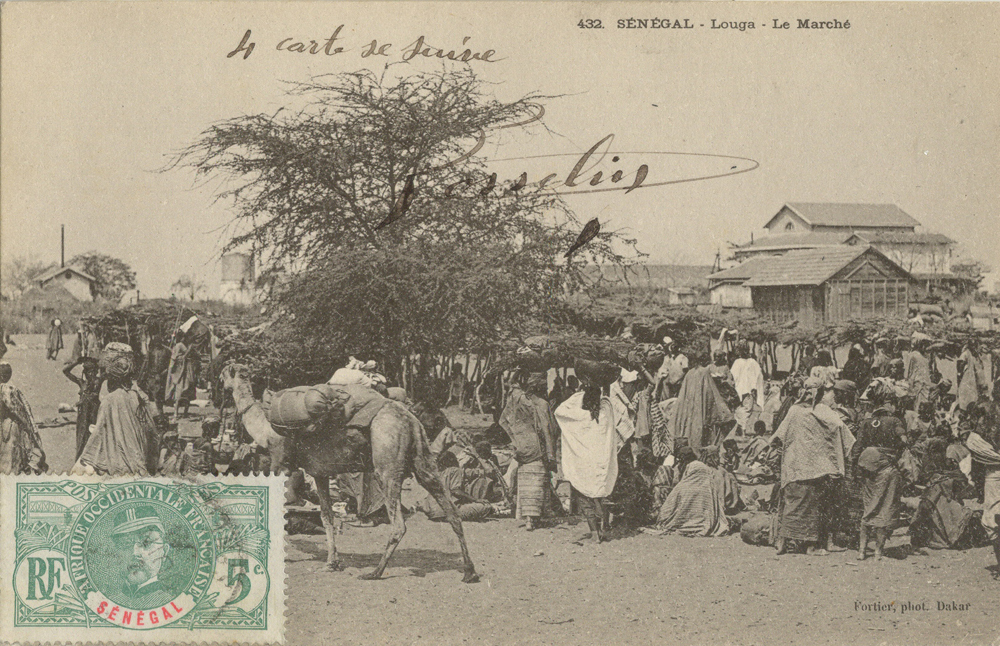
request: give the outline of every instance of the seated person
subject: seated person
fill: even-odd
[[[934,549],[945,549],[971,546],[975,541],[974,534],[979,523],[973,521],[974,510],[963,505],[963,498],[974,496],[974,491],[956,461],[948,456],[948,439],[935,436],[928,441],[922,469],[927,486],[922,493],[909,530],[911,544],[915,547],[928,547]]]
[[[904,414],[904,420],[908,435],[916,441],[934,435],[934,428],[936,424],[934,403],[930,401],[925,401],[920,403],[917,411],[907,410]]]
[[[453,453],[446,451],[438,457],[438,466],[441,472],[443,480],[457,509],[459,517],[464,521],[483,521],[498,512],[498,507],[484,499],[479,499],[472,495],[466,482],[466,470],[459,467],[457,459]],[[439,522],[447,520],[444,510],[433,496],[428,494],[423,500],[417,503],[417,508],[425,513],[430,520]]]
[[[755,389],[743,396],[741,403],[733,412],[736,423],[738,429],[737,433],[741,435],[747,435],[755,428],[756,424],[761,418],[762,410],[757,401],[757,393]]]
[[[689,445],[678,450],[676,457],[680,480],[664,501],[659,510],[656,526],[660,533],[677,533],[687,536],[721,536],[729,533],[730,525],[725,515],[726,501],[726,485],[720,469],[708,465],[700,460]]]
[[[722,465],[724,469],[731,473],[735,473],[738,469],[740,464],[740,453],[737,441],[733,437],[723,441],[723,452]]]
[[[640,465],[633,467],[627,450],[620,451],[618,458],[618,476],[612,493],[606,501],[614,515],[613,525],[636,528],[645,525],[655,519],[654,497],[651,490],[652,474],[647,475],[647,471],[655,470],[652,454],[648,449],[641,449],[640,454]]]
[[[723,481],[725,501],[724,513],[731,515],[743,510],[744,506],[740,498],[740,487],[734,475],[723,467],[721,461],[721,453],[718,446],[710,446],[702,448],[701,461],[710,467],[714,468]]]
[[[658,466],[651,480],[650,485],[653,496],[653,503],[655,508],[659,509],[674,487],[676,480],[676,475],[674,467],[675,457],[670,455]]]
[[[185,475],[188,471],[190,459],[184,449],[185,443],[181,441],[176,430],[172,430],[164,434],[161,443],[161,447],[159,459],[159,474],[167,476],[178,476]]]
[[[761,484],[776,480],[781,471],[773,471],[773,448],[768,441],[766,425],[762,420],[758,420],[754,427],[754,434],[748,443],[743,448],[739,455],[738,466],[733,473],[737,474],[740,481],[746,484]]]
[[[201,475],[218,475],[216,466],[218,459],[215,442],[220,430],[219,420],[205,419],[202,425],[202,435],[188,444],[187,451],[190,456],[192,472]]]
[[[216,466],[216,453],[212,444],[213,433],[211,428],[207,429],[203,428],[203,436],[190,441],[182,440],[176,430],[171,430],[164,434],[160,453],[159,470],[162,475],[177,476],[217,475]]]

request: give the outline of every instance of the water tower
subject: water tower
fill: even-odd
[[[254,275],[254,269],[252,256],[242,253],[232,253],[221,258],[221,280],[220,289],[222,301],[228,304],[248,305],[255,301]]]

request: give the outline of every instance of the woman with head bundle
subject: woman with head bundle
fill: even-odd
[[[134,361],[131,347],[121,343],[108,343],[100,359],[106,376],[108,394],[101,402],[94,430],[71,473],[95,473],[111,475],[148,475],[156,472],[158,453],[156,426],[154,420],[157,413],[155,405],[133,382]]]

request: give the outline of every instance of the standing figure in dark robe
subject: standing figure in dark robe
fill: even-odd
[[[857,439],[851,451],[852,474],[860,480],[864,514],[861,520],[858,560],[865,560],[870,527],[875,531],[875,559],[881,560],[884,547],[899,509],[902,484],[902,473],[898,465],[902,452],[906,447],[907,438],[905,425],[895,414],[893,401],[887,398],[860,427]]]
[[[80,457],[90,436],[90,426],[96,424],[100,402],[99,397],[103,378],[100,372],[98,360],[91,357],[83,356],[73,363],[67,364],[63,370],[64,375],[79,387],[79,401],[77,405],[76,436],[76,460]],[[81,376],[77,377],[72,371],[79,365],[83,366]]]
[[[194,357],[190,352],[189,346],[179,339],[173,346],[168,373],[164,397],[165,401],[173,401],[174,410],[172,422],[177,423],[182,407],[184,416],[188,416],[191,400],[196,397],[196,374],[194,368]]]
[[[686,438],[689,444],[696,451],[705,446],[719,444],[732,425],[734,417],[719,391],[703,357],[696,357],[695,364],[684,376],[669,425],[669,435],[675,443],[680,438]]]
[[[841,371],[841,378],[850,381],[854,383],[858,392],[864,392],[871,381],[872,375],[872,369],[865,357],[859,344],[855,344],[850,348],[848,358]]]
[[[48,360],[56,360],[59,352],[64,346],[60,319],[52,319],[50,330],[48,334],[46,346]]]
[[[171,349],[157,339],[152,339],[138,378],[140,388],[154,400],[159,414],[163,416],[165,393],[167,382],[167,377],[170,366],[171,354]]]

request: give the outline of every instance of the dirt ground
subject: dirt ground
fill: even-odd
[[[358,576],[376,565],[388,536],[388,527],[360,528],[346,525],[337,543],[347,571],[325,572],[325,542],[322,536],[289,536],[286,545],[287,643],[293,645],[363,644],[608,644],[627,643],[704,644],[1000,644],[1000,625],[995,616],[998,585],[985,568],[993,563],[992,550],[930,551],[925,555],[907,553],[905,536],[894,537],[887,561],[856,562],[856,550],[816,558],[798,554],[777,557],[772,548],[746,546],[738,536],[691,539],[640,534],[597,545],[572,543],[583,528],[566,523],[528,533],[519,521],[508,519],[465,524],[469,548],[483,581],[475,585],[462,584],[457,540],[449,527],[416,514],[408,522],[408,531],[382,582],[361,581]],[[14,367],[13,383],[25,391],[39,420],[57,416],[58,403],[75,403],[76,389],[60,372],[64,362],[46,362],[41,338],[17,337],[6,358]],[[40,431],[51,468],[64,472],[73,462],[73,425]],[[959,610],[939,609],[939,604],[970,604]],[[419,490],[407,490],[404,502],[412,502]]]

